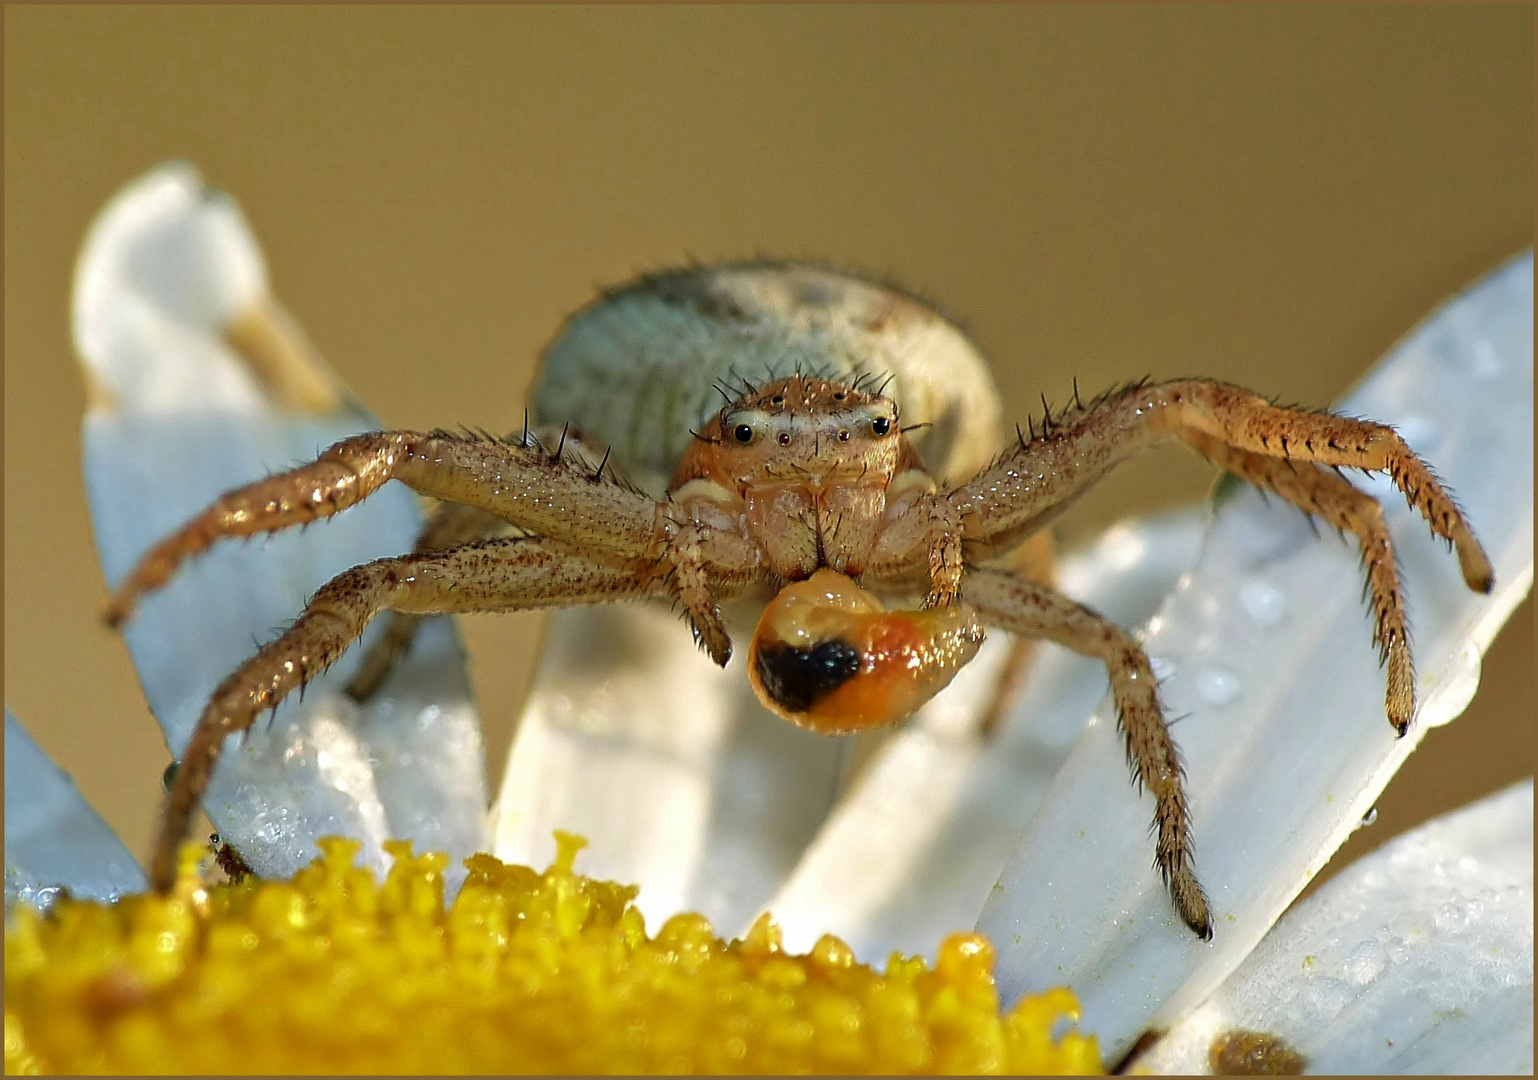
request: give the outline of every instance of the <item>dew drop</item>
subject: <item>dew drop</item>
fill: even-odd
[[[1378,817],[1378,811],[1376,806],[1370,808],[1360,821],[1359,828],[1373,825],[1376,821]]]
[[[266,813],[261,813],[252,822],[254,838],[266,844],[276,844],[282,836],[283,829],[280,823],[272,816]]]
[[[1415,721],[1429,728],[1445,725],[1463,713],[1478,689],[1482,664],[1482,658],[1478,644],[1470,640],[1445,670],[1439,684],[1434,684],[1439,691],[1433,700],[1435,707],[1421,709]]]
[[[1344,963],[1345,979],[1354,986],[1364,986],[1373,981],[1380,975],[1386,966],[1387,960],[1384,948],[1376,940],[1370,939],[1357,944]]]
[[[1399,937],[1413,942],[1423,940],[1426,936],[1425,931],[1418,916],[1411,912],[1405,910],[1395,917],[1392,924],[1392,930]]]
[[[1240,695],[1241,685],[1239,678],[1232,670],[1221,666],[1213,665],[1201,669],[1196,676],[1196,688],[1199,696],[1207,705],[1222,706],[1231,702]]]
[[[1321,1019],[1331,1020],[1342,1011],[1354,996],[1350,987],[1343,981],[1331,978],[1322,978],[1314,981],[1307,992],[1310,1003]]]
[[[1460,903],[1450,902],[1440,907],[1435,917],[1434,922],[1437,929],[1445,932],[1465,929],[1469,922],[1468,914]]]
[[[1287,598],[1279,588],[1260,578],[1252,578],[1241,585],[1239,592],[1240,604],[1253,620],[1263,628],[1270,629],[1281,623],[1286,616],[1287,608]]]

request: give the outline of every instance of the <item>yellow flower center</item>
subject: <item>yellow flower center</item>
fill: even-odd
[[[806,956],[787,955],[773,921],[763,916],[742,941],[722,942],[701,915],[678,914],[648,938],[631,887],[581,877],[571,869],[583,840],[559,833],[557,860],[544,874],[479,854],[466,861],[470,876],[450,909],[443,906],[444,854],[411,855],[407,842],[386,845],[396,861],[384,884],[352,862],[359,845],[336,837],[320,841],[322,856],[290,880],[205,886],[197,870],[201,853],[189,844],[179,885],[170,897],[130,896],[113,905],[61,899],[44,915],[22,905],[9,917],[6,932],[6,1072],[401,1073],[474,1072],[1099,1072],[1096,1040],[1072,1031],[1054,1040],[1053,1027],[1078,1017],[1077,1002],[1064,988],[1025,999],[1006,1016],[999,1015],[991,944],[975,933],[947,937],[932,971],[922,959],[892,954],[884,974],[855,961],[849,946],[828,935]]]

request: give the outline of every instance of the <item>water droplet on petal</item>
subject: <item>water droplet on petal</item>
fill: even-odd
[[[1331,1020],[1342,1011],[1354,996],[1349,985],[1341,980],[1329,978],[1321,978],[1313,981],[1307,993],[1311,1003],[1321,1019],[1326,1021]]]
[[[1344,965],[1346,980],[1355,986],[1363,986],[1375,980],[1385,968],[1387,959],[1384,948],[1375,940],[1369,939],[1358,944],[1349,955]]]
[[[1358,827],[1366,827],[1375,823],[1378,817],[1378,811],[1375,805],[1369,809],[1362,819]]]
[[[1399,937],[1413,942],[1424,940],[1426,933],[1419,917],[1412,912],[1404,911],[1395,917],[1392,924],[1392,930]]]
[[[1241,585],[1239,592],[1240,604],[1253,620],[1262,627],[1268,629],[1279,625],[1287,614],[1287,597],[1279,588],[1260,578],[1252,578]]]
[[[1214,706],[1223,706],[1233,701],[1239,695],[1241,688],[1239,677],[1231,670],[1221,666],[1213,665],[1201,669],[1196,676],[1196,688],[1199,696],[1206,704]]]
[[[1469,923],[1468,915],[1462,905],[1454,902],[1449,902],[1440,907],[1434,919],[1436,928],[1445,932],[1465,929]]]

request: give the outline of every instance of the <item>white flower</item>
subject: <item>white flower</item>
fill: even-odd
[[[1426,729],[1453,719],[1475,693],[1481,653],[1530,586],[1532,571],[1532,259],[1527,253],[1443,309],[1399,345],[1341,409],[1393,423],[1450,483],[1497,567],[1493,596],[1468,593],[1451,560],[1387,485],[1365,482],[1385,503],[1411,605],[1422,708],[1408,737],[1396,740],[1383,714],[1382,683],[1361,605],[1355,547],[1315,534],[1303,516],[1240,489],[1215,507],[1118,527],[1062,565],[1064,590],[1143,632],[1188,769],[1199,871],[1217,917],[1214,942],[1200,942],[1176,918],[1151,863],[1147,800],[1128,784],[1100,667],[1045,647],[997,739],[980,742],[972,722],[1004,657],[1000,639],[880,751],[856,787],[840,792],[847,744],[786,726],[756,705],[739,665],[714,669],[668,612],[633,606],[554,614],[542,662],[490,817],[478,723],[453,622],[436,618],[380,694],[361,707],[338,693],[362,653],[358,649],[228,752],[205,804],[216,827],[261,875],[289,875],[311,858],[315,838],[337,832],[364,840],[364,859],[383,870],[382,839],[400,836],[459,858],[487,847],[504,860],[545,865],[555,827],[588,836],[585,872],[637,884],[648,922],[693,909],[731,936],[771,909],[795,951],[835,932],[869,962],[893,950],[931,954],[943,934],[975,924],[995,942],[1004,997],[1068,983],[1111,1063],[1148,1031],[1171,1032],[1137,1062],[1151,1068],[1203,1070],[1213,1043],[1237,1027],[1271,1033],[1321,1069],[1532,1068],[1531,783],[1418,831],[1363,861],[1277,924],[1282,912],[1362,818]],[[221,493],[377,423],[337,386],[270,298],[260,254],[233,202],[204,189],[191,168],[172,164],[142,177],[117,197],[94,225],[76,275],[75,337],[95,392],[85,431],[85,472],[105,575],[114,583],[149,545]],[[341,568],[409,548],[421,521],[414,497],[395,484],[323,526],[250,545],[219,544],[146,602],[125,633],[150,704],[174,747],[183,744],[212,687]],[[143,888],[138,868],[7,714],[7,900],[61,884],[91,896]]]

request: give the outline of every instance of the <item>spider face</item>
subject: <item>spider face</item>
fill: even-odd
[[[748,394],[724,409],[708,434],[702,435],[680,465],[678,477],[709,474],[732,482],[742,489],[797,477],[815,489],[856,477],[891,478],[901,462],[916,461],[917,456],[898,430],[896,403],[878,393],[864,392],[846,383],[798,375],[771,383]]]
[[[708,505],[723,514],[742,520],[773,575],[783,582],[804,580],[821,566],[857,576],[863,572],[888,512],[888,493],[899,476],[898,492],[932,486],[916,452],[898,428],[896,404],[878,393],[863,391],[849,383],[798,375],[755,388],[727,406],[686,451],[670,486],[673,502],[688,506]]]

